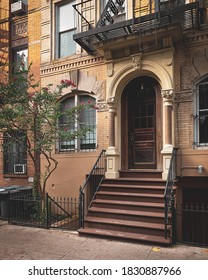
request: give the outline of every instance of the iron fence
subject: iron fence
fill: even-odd
[[[177,205],[176,208],[177,233],[177,241],[190,244],[197,245],[207,246],[208,244],[208,204],[203,203],[199,203],[195,202],[197,203],[185,203],[181,205]]]
[[[75,198],[63,197],[53,197],[53,198],[49,196],[48,199],[48,204],[50,216],[50,227],[53,228],[58,228],[72,230],[77,230],[79,227],[79,200]]]
[[[79,208],[79,203],[78,199],[62,197],[50,197],[47,193],[44,199],[42,199],[32,193],[31,194],[9,193],[8,201],[5,201],[8,214],[8,223],[26,226],[31,226],[45,228],[57,228],[62,229],[77,230],[79,227],[79,214],[78,210]]]
[[[48,228],[48,222],[49,218],[48,217],[47,204],[39,197],[32,194],[11,193],[9,194],[8,203],[8,222],[14,224],[29,226]]]

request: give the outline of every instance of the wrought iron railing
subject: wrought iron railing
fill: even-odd
[[[47,205],[48,209],[48,213],[50,213],[50,227],[53,228],[63,229],[72,230],[77,230],[79,227],[78,211],[79,207],[78,199],[77,198],[67,197],[53,197],[48,196],[48,203]]]
[[[85,182],[81,188],[80,186],[79,199],[79,224],[80,228],[84,228],[84,219],[89,207],[90,206],[92,201],[95,196],[104,177],[106,169],[106,151],[102,150],[94,165]]]
[[[172,218],[172,223],[175,223],[174,222],[174,199],[175,201],[174,186],[175,175],[176,155],[176,148],[173,148],[172,154],[169,167],[167,180],[166,182],[166,186],[164,194],[165,204],[165,236],[166,240],[168,236],[168,232],[169,218],[170,220],[169,214],[171,213],[172,215],[171,220]],[[172,229],[172,233],[174,230],[175,229]],[[173,228],[174,226],[174,224],[173,224]]]
[[[9,223],[14,224],[26,226],[41,227],[49,229],[50,228],[55,228],[73,230],[77,230],[79,227],[79,215],[78,211],[79,207],[78,198],[60,197],[53,197],[53,198],[46,193],[44,200],[34,193],[31,188],[27,187],[21,187],[19,191],[14,189],[13,191],[10,187],[8,192],[4,194],[3,199],[1,197],[0,204],[0,218],[7,219]]]

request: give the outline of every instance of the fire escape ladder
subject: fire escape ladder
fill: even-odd
[[[97,28],[111,24],[113,24],[115,20],[115,19],[118,15],[122,13],[123,9],[123,5],[125,1],[126,0],[109,0],[106,5],[101,15],[101,16],[96,25]]]

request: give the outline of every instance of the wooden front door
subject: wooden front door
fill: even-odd
[[[141,169],[156,168],[156,100],[154,88],[150,86],[151,87],[146,87],[145,91],[142,90],[135,94],[130,94],[128,98],[128,106],[129,118],[128,116],[129,124],[128,123],[129,131],[129,169]]]

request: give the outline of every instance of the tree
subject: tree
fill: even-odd
[[[33,75],[30,71],[20,67],[16,73],[11,75],[0,84],[0,130],[9,139],[16,142],[20,147],[26,145],[27,154],[31,159],[34,169],[34,187],[37,192],[43,199],[45,195],[47,180],[57,167],[58,163],[52,153],[54,149],[56,139],[69,141],[79,137],[83,138],[90,129],[87,127],[83,127],[78,130],[70,130],[69,127],[58,127],[58,122],[61,117],[67,117],[68,122],[74,122],[86,107],[91,107],[95,108],[93,104],[89,103],[75,107],[63,109],[58,101],[61,98],[63,89],[75,85],[69,80],[61,80],[59,85],[54,88],[52,84],[42,88],[36,83]],[[41,167],[41,159],[43,156],[46,161],[45,168]],[[19,132],[14,134],[14,131]]]

